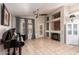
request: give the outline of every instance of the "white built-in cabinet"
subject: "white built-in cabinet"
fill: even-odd
[[[70,22],[66,23],[66,44],[78,45],[79,43],[79,22],[74,20],[74,22]]]

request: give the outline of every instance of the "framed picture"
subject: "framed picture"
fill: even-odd
[[[1,10],[1,23],[2,25],[9,26],[10,18],[10,14],[7,9],[5,5],[3,4],[2,3]]]

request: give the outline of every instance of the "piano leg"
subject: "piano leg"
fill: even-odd
[[[8,51],[7,55],[10,55],[10,48],[8,48],[7,53]]]
[[[19,47],[19,55],[21,55],[21,47]]]
[[[14,49],[12,55],[16,55],[16,48],[12,48]]]

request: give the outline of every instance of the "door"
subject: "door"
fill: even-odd
[[[66,26],[66,43],[69,44],[78,45],[78,24],[76,23],[67,23]]]
[[[39,37],[44,37],[44,28],[43,24],[39,24]]]

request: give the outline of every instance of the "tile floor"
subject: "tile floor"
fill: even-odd
[[[67,45],[51,39],[47,39],[39,38],[41,39],[28,40],[24,43],[26,43],[24,47],[23,46],[22,51],[23,53],[21,54],[26,55],[33,55],[31,54],[36,55],[67,55],[67,54],[71,55],[75,54],[74,55],[78,54],[77,55],[79,54],[79,46]]]
[[[78,55],[79,53],[79,46],[68,45],[61,43],[58,41],[53,40],[51,39],[47,39],[41,38],[39,39],[27,40],[26,39],[25,44],[22,48],[22,55]],[[6,50],[4,50],[3,45],[0,45],[0,55],[5,55],[6,54]]]

